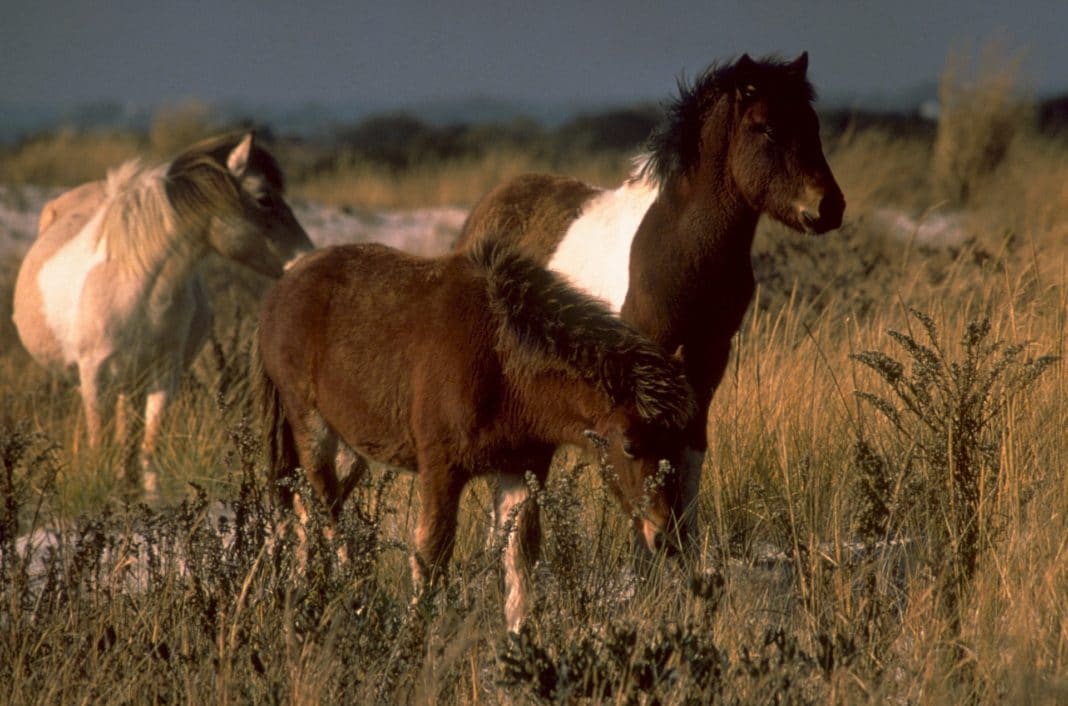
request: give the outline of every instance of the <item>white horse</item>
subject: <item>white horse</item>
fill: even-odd
[[[106,180],[81,185],[45,205],[39,219],[38,236],[21,265],[15,287],[13,319],[24,347],[39,364],[57,370],[78,369],[90,448],[100,444],[103,409],[116,401],[116,439],[133,444],[137,425],[144,424],[140,461],[145,492],[155,493],[155,474],[148,471],[165,407],[177,388],[179,377],[201,347],[211,327],[212,314],[197,268],[210,249],[269,277],[278,278],[289,263],[314,247],[282,198],[283,180],[275,158],[256,144],[252,132],[210,138],[191,147],[170,163],[150,169],[133,159],[109,173]],[[135,477],[137,455],[130,446],[126,461],[128,478]],[[145,414],[127,415],[125,407],[131,402]]]

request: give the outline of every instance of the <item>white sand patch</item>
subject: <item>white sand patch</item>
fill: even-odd
[[[874,223],[900,240],[913,240],[917,243],[936,246],[947,246],[958,245],[965,241],[968,236],[965,220],[962,214],[949,212],[944,213],[928,212],[916,217],[896,208],[881,208],[874,211],[873,216]]]
[[[32,186],[12,186],[0,184],[0,255],[14,254],[21,258],[36,237],[38,217],[45,203],[59,194],[60,190],[43,188]]]
[[[405,210],[363,211],[346,208],[338,208],[297,201],[293,206],[294,213],[317,247],[348,243],[379,242],[417,255],[434,256],[448,252],[456,238],[467,214],[467,210],[455,207],[442,207]]]
[[[380,242],[414,254],[432,256],[448,252],[456,238],[467,214],[466,208],[442,207],[404,210],[365,211],[348,208],[340,208],[296,200],[292,205],[295,215],[315,244],[320,247],[352,242]],[[12,186],[0,184],[0,254],[22,257],[36,237],[37,221],[44,203],[62,193],[63,189],[48,189],[27,185]]]

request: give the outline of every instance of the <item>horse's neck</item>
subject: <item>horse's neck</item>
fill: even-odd
[[[758,215],[727,188],[679,180],[664,186],[640,225],[631,250],[631,286],[622,314],[660,344],[671,347],[686,342],[697,318],[716,326],[733,327],[748,305],[754,286],[750,254]]]
[[[168,298],[171,293],[188,285],[189,281],[206,254],[208,249],[206,241],[206,226],[193,228],[177,236],[174,244],[159,261],[154,273],[151,299]]]
[[[583,432],[595,425],[598,420],[608,412],[604,394],[596,390],[587,382],[578,380],[558,370],[546,369],[538,372],[525,371],[512,380],[521,399],[520,407],[524,425],[530,429],[533,436],[542,442],[555,445],[571,443],[580,444],[584,441]]]
[[[140,293],[140,298],[147,302],[150,310],[158,311],[167,308],[175,298],[176,293],[188,285],[190,278],[208,250],[207,236],[210,219],[205,214],[194,218],[180,218],[169,206],[161,188],[153,190],[147,188],[141,194],[126,194],[127,203],[113,202],[110,207],[132,209],[124,236],[133,236],[141,241],[136,244],[127,242],[121,249],[117,244],[107,244],[110,253],[121,260],[121,265]],[[151,222],[133,220],[150,213],[154,214]],[[163,178],[161,172],[153,177]]]

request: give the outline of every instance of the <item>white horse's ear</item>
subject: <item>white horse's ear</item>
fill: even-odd
[[[253,133],[249,132],[231,152],[227,159],[227,168],[235,177],[242,177],[247,169],[253,143]]]

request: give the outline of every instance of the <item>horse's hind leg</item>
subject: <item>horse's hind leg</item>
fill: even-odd
[[[310,412],[302,425],[291,425],[299,457],[309,482],[324,504],[332,519],[336,521],[343,503],[335,466],[338,446],[338,437],[317,412]]]
[[[368,464],[365,458],[360,454],[343,442],[339,442],[335,463],[337,468],[344,469],[338,476],[339,480],[338,493],[338,505],[343,505],[369,470]]]
[[[332,543],[346,492],[338,481],[335,464],[338,448],[338,437],[317,412],[309,411],[298,420],[290,419],[290,427],[300,463],[312,488],[323,503],[329,515],[329,524],[324,529],[325,538]],[[299,492],[292,492],[293,507],[300,521],[298,552],[298,561],[303,565],[307,559],[307,539],[304,527],[310,519],[304,499]],[[347,560],[347,553],[342,547],[339,551],[339,558],[343,561]]]
[[[539,511],[523,473],[512,472],[499,475],[496,485],[494,510],[495,520],[495,542],[503,542],[502,553],[505,621],[509,630],[517,632],[531,609],[531,570],[539,554],[541,536]],[[538,480],[544,479],[545,474],[543,469]]]

